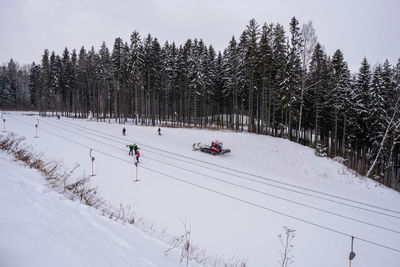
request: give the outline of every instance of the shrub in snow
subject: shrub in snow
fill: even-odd
[[[325,146],[322,142],[318,141],[315,149],[315,154],[320,157],[326,157],[327,155],[327,147],[325,147]]]

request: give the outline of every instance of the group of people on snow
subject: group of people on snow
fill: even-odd
[[[135,144],[131,144],[133,145],[127,145],[127,146],[129,149],[129,154],[130,156],[134,156],[134,154],[136,158],[136,162],[139,163],[140,154],[139,149],[139,147]],[[125,136],[126,136],[126,128],[123,128],[122,131],[122,135]],[[157,131],[159,136],[160,134],[161,136],[161,130],[159,127]]]
[[[136,157],[136,162],[138,162],[139,164],[140,152],[137,150],[139,150],[138,146],[135,144],[131,145],[127,145],[127,146],[129,149],[129,155],[131,156],[135,155]]]
[[[126,136],[126,128],[123,128],[122,131],[123,136]],[[161,135],[161,128],[158,128],[157,133],[158,131],[158,135]]]

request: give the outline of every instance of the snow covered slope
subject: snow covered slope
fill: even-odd
[[[277,266],[281,246],[277,235],[283,232],[283,225],[296,230],[292,251],[296,266],[342,266],[348,264],[351,236],[356,236],[354,248],[357,255],[352,266],[374,266],[397,267],[400,259],[400,252],[369,243],[377,243],[400,251],[400,194],[368,179],[356,176],[342,165],[330,159],[316,157],[312,149],[278,138],[225,131],[162,128],[162,136],[157,135],[157,127],[148,127],[71,119],[40,118],[35,116],[25,116],[21,113],[7,114],[7,129],[26,137],[26,142],[34,146],[36,151],[41,151],[50,159],[62,159],[68,168],[78,162],[87,173],[91,172],[89,149],[93,148],[96,176],[92,178],[92,184],[99,186],[99,194],[116,205],[122,203],[131,205],[137,214],[153,222],[158,229],[166,229],[171,235],[181,235],[184,230],[181,221],[186,221],[192,230],[192,241],[202,248],[207,249],[209,255],[247,259],[248,266]],[[232,153],[221,156],[214,156],[191,150],[194,142],[208,143],[215,139],[223,141],[226,148],[230,148]],[[140,182],[135,183],[135,170],[132,157],[128,156],[126,144],[137,143],[142,155],[138,171]],[[34,138],[36,118],[40,120],[38,138]],[[127,136],[121,136],[122,127],[127,128]]]
[[[105,266],[178,266],[179,259],[174,251],[168,256],[164,256],[163,252],[168,249],[166,245],[138,230],[134,226],[121,224],[101,216],[97,210],[69,200],[44,186],[44,178],[36,171],[19,165],[11,160],[10,156],[0,150],[0,168],[1,172],[0,187],[0,267],[19,267],[32,266],[36,267],[57,266]]]

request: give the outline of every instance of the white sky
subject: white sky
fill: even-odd
[[[138,30],[142,37],[150,33],[159,39],[161,43],[167,40],[182,44],[189,38],[202,38],[207,45],[211,44],[218,50],[224,50],[233,34],[238,38],[251,18],[255,18],[259,24],[279,22],[284,25],[286,32],[291,17],[295,16],[302,24],[312,20],[318,36],[318,40],[325,48],[327,53],[332,55],[337,48],[341,49],[352,71],[357,71],[362,58],[366,56],[372,65],[387,59],[394,65],[400,56],[400,0],[274,0],[133,0],[0,0],[0,63],[8,62],[11,57],[21,64],[34,62],[39,63],[44,49],[53,50],[60,55],[65,47],[78,49],[83,45],[88,49],[92,46],[97,50],[104,40],[111,51],[115,37],[119,37],[128,42],[131,31]]]

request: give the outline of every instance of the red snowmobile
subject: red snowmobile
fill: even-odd
[[[193,144],[193,149],[195,150],[199,150],[202,152],[214,155],[223,154],[231,152],[231,150],[229,149],[223,149],[223,143],[218,141],[213,141],[211,144],[211,146],[202,146],[201,143],[197,143]]]

